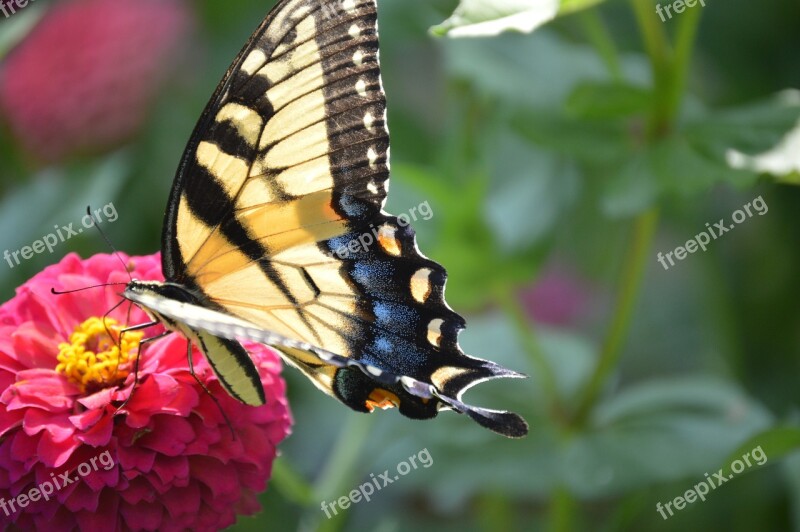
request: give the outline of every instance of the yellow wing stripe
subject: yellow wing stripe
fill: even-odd
[[[231,198],[238,194],[248,176],[249,168],[247,162],[235,156],[226,153],[213,143],[204,141],[199,144],[197,151],[197,161],[199,165],[207,169],[224,187]]]
[[[263,128],[263,120],[258,112],[246,106],[232,102],[221,108],[216,117],[218,124],[229,120],[237,129],[239,134],[247,143],[249,147],[254,148],[258,142],[259,136]]]
[[[255,383],[238,357],[218,338],[209,333],[202,331],[194,331],[191,335],[195,344],[200,346],[223,387],[234,397],[248,405],[257,406],[264,404],[263,398],[263,388],[260,382]],[[250,363],[252,372],[252,361]]]

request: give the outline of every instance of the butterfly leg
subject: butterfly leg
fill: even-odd
[[[187,356],[190,372],[191,375],[203,390],[214,402],[219,410],[230,430],[234,440],[236,439],[236,435],[233,426],[218,400],[210,391],[203,382],[199,379],[194,370],[192,355],[192,342],[187,339]]]
[[[146,344],[162,338],[172,333],[172,331],[167,331],[155,336],[141,340],[138,345],[137,352],[134,363],[134,382],[129,395],[121,405],[116,409],[115,414],[124,408],[130,401],[139,383],[139,364],[142,348],[142,346]],[[122,330],[120,336],[125,332],[147,328],[157,324],[160,322],[151,322],[130,327]]]

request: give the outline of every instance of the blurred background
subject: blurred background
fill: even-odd
[[[532,31],[475,37],[476,23],[492,21],[492,34],[508,26],[508,15],[530,3],[532,21],[543,1],[380,0],[381,54],[393,142],[390,212],[403,213],[427,200],[434,215],[415,224],[422,251],[448,268],[448,302],[469,321],[460,341],[465,351],[531,375],[528,380],[487,383],[468,393],[470,403],[521,412],[532,426],[529,437],[516,441],[503,439],[450,412],[430,422],[413,422],[391,411],[365,416],[347,410],[291,370],[285,371],[295,423],[293,435],[285,442],[259,516],[241,519],[232,530],[440,530],[800,530],[800,423],[797,380],[800,373],[800,235],[797,212],[800,207],[800,5],[794,0],[709,0],[661,22],[652,0],[562,0],[558,18]],[[54,3],[39,0],[0,22],[0,252],[15,251],[68,223],[79,224],[87,206],[112,206],[102,225],[116,247],[132,255],[158,251],[163,212],[177,164],[197,118],[232,59],[274,1],[77,0]],[[73,250],[86,256],[108,250],[95,231],[87,231],[25,261],[0,261],[0,294],[5,301],[23,281]],[[319,507],[426,449],[433,461],[329,520]],[[667,519],[656,510],[757,446],[769,457]],[[656,255],[669,252],[760,196],[768,208],[666,270]]]

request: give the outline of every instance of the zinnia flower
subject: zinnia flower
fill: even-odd
[[[522,290],[520,294],[521,301],[529,316],[538,323],[559,327],[571,326],[588,311],[592,297],[592,291],[588,282],[575,273],[570,266],[562,264],[554,264],[544,270],[534,284]]]
[[[26,150],[39,159],[55,163],[75,154],[93,153],[116,147],[134,135],[141,127],[166,75],[174,70],[176,53],[193,24],[193,13],[185,0],[70,0],[54,4],[26,38],[11,52],[0,71],[0,107],[13,131]]]
[[[130,401],[118,411],[133,389],[133,366],[143,332],[128,332],[119,339],[119,328],[149,320],[140,309],[125,304],[103,317],[120,299],[121,286],[54,296],[50,289],[69,290],[105,283],[123,283],[130,279],[116,256],[98,255],[84,261],[73,254],[43,271],[18,289],[15,297],[0,307],[0,457],[0,523],[11,523],[14,530],[84,531],[169,530],[218,530],[233,523],[237,514],[251,514],[260,509],[255,495],[265,489],[278,443],[288,435],[291,422],[276,352],[260,345],[246,345],[259,370],[268,403],[258,408],[242,405],[226,394],[200,353],[192,353],[197,377],[220,403],[221,410],[188,371],[186,340],[176,333],[143,346],[139,366],[139,382]],[[161,280],[159,255],[144,257],[122,257],[133,277],[142,280]],[[155,327],[144,331],[149,338],[164,330]]]

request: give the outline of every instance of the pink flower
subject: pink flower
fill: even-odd
[[[593,294],[588,282],[575,273],[572,268],[561,264],[556,264],[544,270],[534,284],[522,290],[520,294],[521,301],[529,316],[537,322],[554,326],[570,326],[587,314]]]
[[[49,162],[57,162],[72,155],[96,152],[116,147],[139,131],[166,75],[173,69],[179,44],[186,39],[193,22],[192,12],[185,0],[69,0],[54,5],[26,38],[11,53],[0,71],[0,110],[26,150],[39,159]]]
[[[190,375],[186,355],[186,340],[175,333],[145,346],[141,355],[138,387],[124,410],[116,411],[133,389],[132,365],[139,337],[132,333],[123,334],[122,351],[117,347],[118,327],[148,320],[141,310],[122,305],[107,316],[111,338],[100,320],[120,299],[121,285],[64,295],[52,295],[50,289],[68,290],[106,283],[125,283],[129,278],[116,256],[98,255],[84,261],[71,254],[18,288],[16,296],[0,308],[0,399],[0,523],[13,523],[19,530],[49,530],[55,532],[73,530],[110,531],[143,530],[218,530],[233,523],[237,514],[251,514],[260,509],[255,495],[265,489],[278,443],[288,435],[291,423],[279,359],[273,350],[255,344],[247,346],[260,372],[268,404],[257,408],[241,405],[224,392],[202,355],[194,351],[194,367],[199,378],[219,402],[233,428],[235,438],[215,402]],[[162,280],[159,255],[123,258],[132,276],[142,280]],[[146,330],[151,337],[164,329]]]

